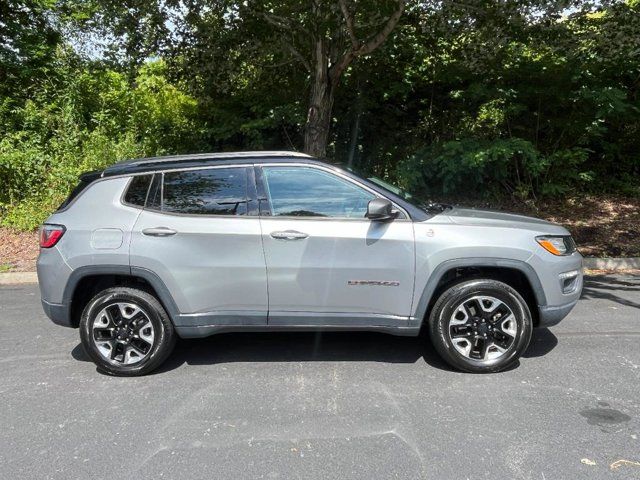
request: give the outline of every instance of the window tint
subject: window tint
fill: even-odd
[[[223,215],[247,215],[247,177],[246,168],[221,168],[215,169],[186,171],[180,172],[168,172],[164,175],[162,211],[192,214]]]
[[[161,190],[162,174],[157,172],[153,177],[149,191],[146,206],[149,209],[160,210],[161,206]]]
[[[138,176],[134,176],[130,183],[124,198],[124,201],[129,204],[144,207],[151,179],[151,175],[140,175]]]
[[[302,167],[265,167],[264,171],[271,208],[273,216],[283,216],[324,217],[351,218],[365,218],[368,202],[376,196],[350,182],[334,175],[317,169]]]

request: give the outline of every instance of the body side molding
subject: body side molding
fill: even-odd
[[[331,325],[298,325],[293,324],[289,325],[220,325],[198,326],[176,326],[176,331],[181,338],[199,338],[208,336],[219,333],[242,332],[272,332],[276,331],[285,332],[351,332],[355,331],[372,332],[377,332],[401,336],[418,336],[420,332],[419,326],[381,326],[377,325],[359,326]]]

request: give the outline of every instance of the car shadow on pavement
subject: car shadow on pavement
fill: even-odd
[[[200,339],[179,340],[172,355],[159,371],[171,370],[185,363],[189,365],[199,365],[241,362],[312,362],[316,361],[331,362],[347,361],[352,362],[414,363],[427,356],[429,361],[440,362],[437,366],[444,369],[448,368],[438,357],[422,337],[396,337],[379,333],[361,332],[271,332],[265,333],[224,333]]]
[[[544,356],[553,350],[558,345],[558,339],[549,328],[535,328],[533,331],[531,340],[527,349],[523,355],[524,358],[534,358]]]
[[[276,333],[223,333],[200,339],[178,340],[175,350],[165,363],[152,373],[157,374],[173,370],[183,365],[207,365],[240,362],[357,362],[412,363],[423,361],[435,368],[457,374],[462,374],[447,365],[439,356],[426,337],[422,335],[418,337],[404,337],[368,332],[320,332],[314,333],[278,332]],[[535,329],[533,335],[531,344],[523,356],[529,358],[542,356],[552,350],[557,344],[557,338],[547,329]],[[70,353],[77,361],[91,361],[79,343]]]
[[[91,362],[91,360],[84,350],[83,346],[80,343],[74,347],[71,352],[71,355],[75,360],[85,362]]]
[[[193,365],[205,365],[240,362],[290,362],[337,361],[399,363],[413,363],[424,361],[436,368],[452,371],[448,365],[442,361],[425,337],[404,337],[367,332],[278,332],[256,333],[222,333],[205,338],[189,339],[178,339],[175,349],[166,362],[151,374],[161,373],[175,369],[184,364]],[[80,343],[71,352],[72,357],[78,361],[91,362]]]
[[[596,276],[585,277],[581,299],[600,299],[609,300],[616,303],[630,307],[640,309],[640,303],[624,298],[612,292],[633,292],[640,293],[640,276],[625,276],[623,277],[615,275],[598,275]]]

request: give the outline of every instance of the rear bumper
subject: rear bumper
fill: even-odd
[[[71,320],[70,310],[68,305],[51,303],[41,299],[42,306],[45,313],[55,324],[67,327],[73,327]]]
[[[557,324],[568,315],[577,303],[577,298],[576,300],[564,305],[556,306],[539,306],[539,320],[538,327],[549,327]]]
[[[41,249],[37,262],[37,266],[38,282],[40,290],[42,307],[47,317],[57,324],[71,328],[70,301],[64,300],[64,290],[72,271],[65,261],[57,246],[49,249]]]

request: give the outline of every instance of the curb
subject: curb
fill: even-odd
[[[587,257],[583,259],[583,267],[587,269],[598,270],[625,270],[640,269],[640,257],[618,258],[605,258]]]
[[[583,261],[583,268],[590,270],[640,270],[640,257],[618,258],[607,258],[585,257]],[[0,273],[0,285],[31,284],[38,283],[36,272],[9,272],[5,273]]]
[[[38,283],[37,275],[36,272],[11,272],[7,273],[0,273],[0,285],[25,284],[29,284]]]

